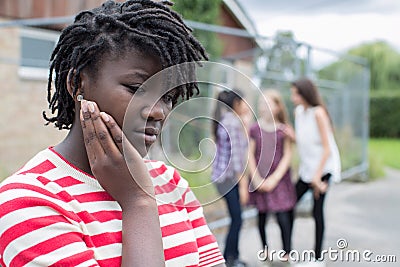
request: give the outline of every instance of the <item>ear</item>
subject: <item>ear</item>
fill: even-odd
[[[75,78],[76,70],[71,68],[68,74],[66,84],[67,82],[67,90],[70,96],[75,100],[76,100],[77,95],[84,95],[84,90],[85,76],[82,72],[80,75],[80,83],[78,84],[78,88],[75,90],[73,82],[74,76]]]

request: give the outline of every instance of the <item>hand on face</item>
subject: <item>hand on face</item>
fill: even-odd
[[[124,205],[139,199],[148,199],[154,197],[154,190],[152,182],[147,169],[141,156],[129,141],[125,137],[121,129],[111,116],[99,110],[95,102],[83,100],[81,106],[80,117],[85,144],[86,149],[92,173],[106,191],[124,208]],[[134,173],[130,171],[134,169]]]

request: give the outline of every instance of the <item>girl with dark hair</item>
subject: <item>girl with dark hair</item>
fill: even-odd
[[[187,184],[176,170],[158,161],[145,160],[148,149],[155,141],[167,116],[180,97],[187,99],[198,91],[196,83],[189,83],[170,89],[166,88],[164,79],[160,79],[153,75],[173,65],[206,59],[205,51],[178,14],[171,10],[167,1],[129,0],[123,3],[108,1],[98,8],[82,12],[76,16],[74,22],[63,30],[51,57],[50,74],[48,82],[48,101],[53,116],[44,115],[45,119],[60,129],[68,129],[69,133],[61,143],[40,152],[23,167],[0,185],[0,266],[141,266],[224,266],[224,260],[216,241],[206,224],[201,206]]]
[[[245,176],[245,171],[247,148],[247,141],[246,130],[242,123],[241,119],[248,111],[246,103],[243,99],[242,93],[238,90],[229,90],[220,92],[217,99],[218,101],[215,111],[214,122],[214,133],[217,147],[216,154],[212,167],[212,182],[214,182],[220,195],[223,196],[226,202],[231,220],[230,228],[226,237],[224,255],[227,266],[237,267],[246,266],[245,263],[239,260],[239,251],[238,247],[239,241],[239,235],[242,224],[241,211],[241,204],[247,203],[248,193],[248,185]]]
[[[297,201],[310,189],[313,190],[314,204],[312,213],[315,221],[316,230],[315,235],[315,255],[318,260],[321,256],[321,250],[325,225],[324,221],[323,206],[330,179],[336,182],[340,180],[340,161],[339,154],[334,137],[332,124],[329,115],[316,86],[311,80],[305,78],[292,82],[291,93],[292,102],[296,105],[295,112],[295,134],[300,161],[299,168],[299,179],[296,185]]]

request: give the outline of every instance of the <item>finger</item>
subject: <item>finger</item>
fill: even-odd
[[[315,189],[314,191],[314,195],[315,199],[317,199],[318,201],[320,194],[320,193],[318,189]]]
[[[96,159],[96,155],[102,155],[104,152],[97,138],[95,129],[89,109],[88,104],[86,100],[81,101],[81,107],[80,116],[83,135],[85,145],[89,161],[89,162],[93,163]]]
[[[322,182],[321,191],[321,193],[326,193],[328,189],[329,186],[327,182]]]
[[[97,142],[101,147],[105,154],[110,156],[112,157],[117,155],[120,154],[118,148],[114,142],[112,137],[106,125],[101,117],[101,113],[96,103],[91,101],[88,101],[88,105],[89,111],[91,115],[91,120],[96,134],[96,138]]]
[[[111,137],[115,145],[117,146],[120,153],[123,153],[123,147],[122,143],[123,137],[123,133],[121,129],[117,123],[115,121],[113,117],[108,114],[104,112],[101,112],[100,114],[103,122],[104,122],[108,129],[111,135]]]

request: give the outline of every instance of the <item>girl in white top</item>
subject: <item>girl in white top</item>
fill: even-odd
[[[300,159],[299,174],[299,179],[296,185],[297,201],[310,189],[313,190],[314,201],[313,214],[315,221],[316,228],[315,243],[315,255],[317,259],[321,257],[321,251],[324,229],[323,205],[330,178],[336,182],[340,181],[340,161],[338,149],[334,139],[332,126],[330,118],[326,108],[314,83],[308,79],[300,79],[292,83],[291,92],[291,99],[296,106],[295,113],[295,137],[297,144]]]

